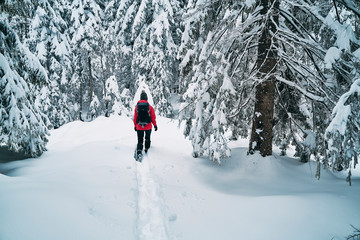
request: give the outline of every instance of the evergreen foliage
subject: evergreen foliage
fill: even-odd
[[[305,1],[282,0],[277,9],[276,1],[272,1],[266,13],[260,11],[263,7],[257,2],[209,1],[211,2],[194,1],[190,2],[185,20],[185,30],[179,52],[182,60],[180,67],[180,82],[184,89],[190,86],[188,92],[184,91],[184,103],[181,118],[187,121],[187,129],[194,148],[201,155],[208,146],[204,144],[204,140],[219,133],[203,126],[214,114],[205,111],[198,112],[199,106],[205,102],[209,107],[213,101],[220,100],[225,107],[224,116],[229,119],[221,131],[226,134],[226,130],[232,129],[227,139],[235,139],[241,135],[246,136],[250,121],[264,114],[253,110],[255,102],[255,88],[275,77],[275,101],[274,118],[271,117],[274,143],[282,146],[283,151],[290,144],[295,144],[298,156],[307,161],[313,156],[320,161],[325,161],[325,148],[324,135],[330,114],[340,95],[350,86],[358,72],[359,60],[354,57],[354,49],[358,49],[359,36],[358,32],[351,30],[356,24],[352,21],[343,21],[337,24],[332,3],[313,5]],[[225,81],[229,75],[235,92],[230,102],[221,100],[218,95],[209,93],[204,99],[203,94],[207,92],[215,74],[207,74],[207,69],[225,69],[228,73],[214,77],[219,81]],[[267,29],[270,35],[265,39],[273,39],[270,47],[276,51],[277,60],[274,71],[265,75],[259,74],[261,67],[257,62],[262,53],[259,49],[262,42],[260,36]],[[261,136],[263,130],[261,126],[253,128],[253,134]],[[347,19],[358,19],[352,12],[343,11]],[[337,57],[331,52],[333,46],[342,53]],[[279,11],[279,23],[277,24],[272,11]],[[257,140],[250,144],[250,150],[256,146],[260,142]],[[268,21],[275,23],[275,28],[267,26]],[[313,136],[314,144],[309,144],[309,136]],[[261,95],[256,101],[264,101],[263,95]],[[331,31],[334,37],[324,36]],[[342,36],[344,28],[349,32]],[[217,155],[226,155],[224,151]],[[352,44],[358,46],[351,49]],[[263,91],[268,92],[267,86]],[[227,141],[222,141],[225,146]],[[206,24],[210,20],[212,24]],[[195,94],[191,93],[195,88]],[[220,92],[215,88],[215,92]]]
[[[119,51],[121,75],[127,77],[122,79],[133,80],[127,85],[131,85],[130,90],[134,92],[138,85],[133,84],[140,79],[144,79],[149,86],[154,98],[155,109],[161,114],[168,116],[172,114],[172,109],[169,103],[169,98],[171,90],[176,83],[177,75],[177,47],[179,36],[179,25],[176,21],[177,12],[179,12],[179,5],[178,1],[159,0],[152,0],[136,1],[121,1],[117,3],[114,0],[113,5],[118,6],[117,17],[114,27],[119,40],[117,42],[120,47]],[[131,63],[131,71],[126,70]]]
[[[37,7],[34,14],[34,19],[30,27],[29,34],[29,38],[25,41],[31,51],[36,55],[40,62],[44,67],[51,82],[42,93],[36,93],[35,96],[47,95],[47,99],[40,105],[42,112],[46,113],[52,124],[55,128],[59,127],[65,123],[71,121],[72,118],[70,117],[69,108],[66,103],[67,97],[64,91],[66,87],[67,80],[70,76],[69,71],[71,64],[68,55],[70,48],[68,39],[64,33],[67,25],[61,17],[60,11],[57,4],[53,4],[53,6],[47,1],[42,1]]]
[[[329,163],[333,169],[340,171],[344,169],[348,169],[357,165],[360,152],[360,141],[359,137],[360,131],[360,79],[357,79],[352,85],[349,91],[342,95],[338,103],[334,109],[332,120],[326,131],[326,138],[328,146],[327,155]]]
[[[5,21],[1,21],[0,26],[0,120],[0,144],[3,145],[16,152],[22,152],[28,155],[35,156],[39,156],[42,152],[46,150],[47,137],[48,133],[47,126],[48,121],[46,116],[40,110],[32,92],[32,88],[40,83],[45,84],[47,80],[47,75],[37,59],[20,42],[16,34]]]

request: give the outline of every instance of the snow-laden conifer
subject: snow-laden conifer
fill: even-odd
[[[193,156],[198,157],[205,154],[212,160],[221,164],[221,160],[230,156],[230,151],[228,145],[229,137],[236,138],[240,136],[247,136],[247,132],[248,124],[238,117],[246,113],[246,108],[239,109],[236,104],[241,100],[242,94],[237,94],[237,88],[240,84],[234,84],[230,66],[228,63],[231,57],[228,53],[226,54],[218,47],[214,45],[214,41],[219,41],[219,46],[230,49],[235,37],[225,33],[224,40],[217,38],[214,34],[214,30],[217,26],[221,26],[221,21],[232,23],[231,19],[238,8],[233,8],[234,12],[226,12],[224,8],[220,8],[220,3],[211,4],[201,1],[193,1],[188,4],[188,11],[185,17],[185,28],[179,52],[179,56],[182,60],[180,64],[180,90],[183,95],[184,102],[181,107],[180,112],[180,118],[186,121],[185,135],[190,137],[193,147]],[[236,122],[236,126],[231,124]],[[230,130],[228,135],[226,130]]]
[[[326,138],[328,146],[327,154],[327,158],[332,169],[340,171],[341,170],[349,170],[356,167],[360,154],[360,140],[359,136],[360,130],[360,79],[357,79],[352,85],[349,91],[342,95],[333,111],[332,119],[326,130]]]
[[[125,115],[129,115],[130,116],[132,114],[131,109],[131,104],[132,98],[130,97],[129,90],[125,89],[121,92],[120,92],[118,84],[116,79],[115,76],[110,76],[106,81],[105,86],[106,94],[104,98],[105,99],[106,107],[106,112],[107,110],[106,116],[109,116],[111,114]]]
[[[67,26],[66,22],[62,19],[60,10],[57,2],[50,2],[45,0],[39,3],[34,13],[34,19],[30,27],[29,37],[26,42],[30,49],[37,57],[46,70],[48,76],[51,83],[39,90],[37,96],[47,95],[46,97],[46,101],[42,100],[40,106],[42,110],[49,118],[53,126],[56,128],[71,120],[67,99],[65,87],[67,89],[68,78],[70,77],[71,65],[69,57],[69,52],[70,48],[68,38],[65,32]]]
[[[31,54],[29,50],[21,44],[15,32],[7,25],[6,21],[1,21],[0,26],[0,94],[0,144],[4,145],[14,152],[21,152],[33,156],[39,156],[42,152],[46,150],[45,146],[47,141],[48,130],[45,122],[47,118],[41,112],[36,103],[36,99],[31,88],[39,81],[46,81],[46,74],[34,55]]]
[[[119,50],[121,59],[124,59],[124,63],[130,63],[131,69],[133,91],[136,89],[135,82],[144,76],[152,92],[156,111],[164,115],[170,115],[172,111],[169,101],[170,93],[172,86],[176,85],[177,77],[177,62],[176,58],[179,35],[179,25],[175,18],[176,18],[179,6],[178,1],[158,0],[146,0],[144,1],[122,1],[119,5],[117,24],[113,25],[123,47]]]
[[[100,58],[102,52],[97,48],[102,44],[99,42],[101,34],[98,32],[103,30],[101,26],[103,13],[99,4],[94,1],[84,0],[78,0],[70,2],[71,14],[70,21],[68,30],[72,47],[72,64],[74,65],[73,74],[70,81],[71,92],[73,101],[80,107],[74,109],[81,120],[91,120],[93,116],[97,116],[103,114],[103,104],[102,99],[104,92],[104,86],[105,80],[101,71],[103,71]]]
[[[205,129],[206,133],[197,129],[204,123],[204,118],[212,119],[206,110],[199,116],[195,115],[198,104],[204,101],[202,95],[186,94],[186,87],[194,85],[198,87],[207,86],[212,79],[217,79],[221,84],[222,76],[213,77],[206,69],[226,69],[236,91],[235,98],[228,102],[219,99],[219,95],[210,93],[210,102],[218,100],[226,104],[227,128],[232,130],[231,139],[242,135],[246,136],[249,122],[265,114],[256,110],[252,113],[255,102],[265,100],[264,96],[270,92],[267,88],[257,94],[255,90],[262,84],[271,81],[275,81],[273,106],[275,113],[274,118],[270,117],[267,129],[273,132],[267,134],[269,140],[286,148],[287,144],[293,143],[297,146],[299,156],[303,155],[308,160],[312,154],[318,159],[325,155],[324,133],[331,110],[335,105],[339,94],[349,87],[355,74],[351,69],[356,69],[356,62],[352,52],[341,48],[343,58],[326,56],[327,49],[333,46],[357,46],[358,38],[352,31],[355,21],[341,22],[342,27],[334,23],[333,16],[326,17],[332,13],[332,3],[313,5],[305,1],[281,0],[283,1],[247,1],[243,3],[226,1],[221,2],[191,1],[185,18],[185,29],[179,56],[182,61],[180,65],[180,80],[185,102],[182,118],[188,123],[187,131],[197,144],[203,141],[214,133]],[[263,71],[264,66],[270,66],[266,62],[269,57],[269,49],[275,52],[271,58],[276,58],[274,68],[267,72]],[[263,120],[253,130],[253,134],[260,139],[264,138]],[[330,30],[337,33],[337,41],[322,32]],[[260,141],[254,140],[248,148],[262,151],[260,146],[256,147]],[[316,147],[308,145],[308,135],[315,136]],[[264,39],[271,41],[270,46],[263,46],[262,52],[260,49]],[[265,7],[260,4],[267,4],[268,12],[260,12]],[[268,37],[261,40],[263,32],[267,31]],[[219,83],[213,87],[215,94],[219,88]],[[265,55],[264,64],[259,59]],[[271,154],[269,149],[264,155]],[[346,38],[340,36],[346,32]],[[343,44],[341,39],[350,44]],[[330,66],[330,70],[323,67]]]

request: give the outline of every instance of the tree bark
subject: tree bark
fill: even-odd
[[[276,43],[272,36],[276,31],[277,25],[279,21],[279,0],[261,0],[262,9],[261,13],[264,17],[265,25],[259,39],[258,56],[256,64],[258,72],[257,76],[262,82],[256,86],[255,104],[251,137],[249,145],[249,153],[253,154],[255,151],[259,151],[262,156],[267,156],[272,155],[273,122],[275,91],[275,79],[274,75],[277,61],[277,56]]]
[[[84,121],[83,116],[83,85],[84,84],[80,83],[80,86],[79,93],[80,91],[79,98],[80,109],[79,114],[79,119],[82,121]],[[81,80],[81,76],[80,74],[80,78]]]
[[[88,60],[89,76],[89,92],[90,104],[93,98],[93,79],[92,72],[91,59],[89,51],[88,54]]]

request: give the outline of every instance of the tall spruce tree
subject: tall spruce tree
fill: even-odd
[[[338,88],[337,93],[341,96],[333,110],[330,123],[326,130],[326,155],[323,162],[332,169],[337,171],[348,170],[348,175],[347,180],[351,186],[351,167],[356,168],[360,154],[359,131],[360,127],[358,119],[360,115],[359,100],[360,54],[360,28],[358,24],[360,21],[360,3],[356,1],[334,1],[334,5],[326,21],[330,23],[332,27],[327,29],[323,29],[325,33],[331,32],[335,37],[328,42],[331,46],[327,52],[325,69],[329,75],[333,76],[334,82],[334,87]],[[346,72],[348,77],[343,77],[343,72]]]
[[[47,137],[48,133],[46,116],[41,112],[36,103],[36,98],[33,94],[32,88],[37,84],[47,81],[47,76],[44,70],[35,56],[31,54],[29,50],[21,44],[20,40],[16,34],[7,23],[3,13],[0,17],[0,93],[0,144],[4,145],[12,151],[21,152],[33,156],[39,156],[42,152],[46,150]]]
[[[67,103],[67,99],[65,87],[70,76],[71,65],[70,60],[68,57],[70,48],[68,39],[65,30],[68,26],[62,18],[58,6],[58,5],[49,1],[42,1],[37,7],[34,13],[34,19],[30,27],[29,37],[26,42],[30,49],[38,58],[46,70],[50,80],[50,84],[43,89],[39,89],[37,96],[39,97],[42,103],[40,107],[44,113],[48,116],[52,124],[55,128],[59,127],[65,123],[71,121],[71,117]],[[47,95],[45,98],[45,96],[41,98],[42,95]]]
[[[101,81],[101,73],[102,69],[99,70],[94,68],[94,60],[99,58],[98,51],[96,51],[97,43],[95,38],[96,34],[96,30],[103,29],[99,26],[102,21],[102,9],[95,1],[85,0],[77,0],[71,2],[69,6],[72,10],[69,27],[69,35],[71,39],[72,49],[72,62],[75,67],[73,68],[74,73],[71,80],[73,98],[79,107],[76,109],[81,120],[92,120],[93,118],[102,114],[102,105],[98,98],[102,98],[104,83],[105,80]]]
[[[213,28],[220,22],[225,13],[224,9],[219,1],[209,6],[204,1],[190,2],[187,7],[189,9],[185,17],[186,21],[179,56],[183,60],[180,64],[180,91],[183,95],[183,99],[185,102],[181,108],[180,114],[180,118],[186,121],[187,125],[184,134],[190,138],[193,146],[193,156],[198,157],[204,154],[208,155],[213,161],[217,161],[220,165],[222,159],[230,156],[230,151],[227,145],[227,140],[224,135],[225,131],[229,126],[232,120],[227,117],[229,107],[233,105],[237,98],[234,85],[231,78],[228,74],[229,70],[225,63],[228,57],[216,48],[211,51],[209,49],[215,36],[212,32]],[[224,42],[228,47],[230,45]]]
[[[104,95],[105,115],[112,113],[129,115],[132,107],[128,100],[133,97],[134,85],[135,81],[131,71],[131,55],[129,46],[126,46],[122,40],[123,35],[118,35],[121,28],[120,24],[125,14],[124,4],[126,7],[127,1],[112,0],[107,5],[104,11],[104,33],[103,31],[104,39],[103,50],[104,54],[101,65],[103,65],[105,82]]]
[[[133,77],[131,90],[135,92],[137,82],[142,78],[149,85],[154,99],[155,109],[161,114],[166,115],[170,115],[172,111],[169,101],[171,87],[177,82],[177,61],[176,57],[179,37],[179,25],[175,19],[179,6],[178,1],[158,0],[133,1],[121,1],[119,4],[117,21],[114,25],[119,41],[119,43],[122,47],[119,55],[125,65],[130,63],[131,69],[131,73],[126,74]],[[121,68],[127,67],[122,64]]]
[[[249,151],[259,150],[263,156],[272,154],[272,138],[276,144],[282,143],[284,150],[291,141],[296,145],[299,154],[307,161],[311,154],[324,156],[325,145],[323,139],[327,122],[320,122],[325,116],[329,116],[338,98],[337,91],[342,83],[338,82],[333,86],[332,75],[326,74],[324,67],[327,46],[322,43],[321,30],[334,28],[327,18],[333,6],[331,4],[313,5],[305,1],[282,0],[282,1],[247,2],[215,1],[208,2],[194,1],[188,9],[180,55],[182,61],[180,66],[181,86],[190,86],[190,89],[196,89],[195,94],[184,91],[185,101],[182,117],[187,123],[187,133],[193,141],[194,152],[204,153],[210,144],[205,144],[205,140],[214,137],[215,133],[212,128],[203,127],[204,123],[212,122],[215,115],[209,107],[211,102],[219,100],[225,107],[224,115],[227,120],[227,125],[222,127],[222,135],[225,139],[234,138],[247,135],[246,131],[249,121],[253,121],[252,136]],[[217,81],[215,93],[226,79],[228,75],[237,94],[229,101],[223,101],[217,94],[212,94],[208,86]],[[352,75],[346,68],[346,60],[336,71],[340,79],[347,79],[351,81]],[[223,69],[227,71],[221,75],[205,74],[207,69]],[[213,25],[200,26],[210,18]],[[311,135],[316,140],[315,144],[309,144]],[[223,150],[216,155],[227,156]],[[224,134],[227,130],[232,130],[226,138]],[[259,103],[264,103],[260,109],[258,109]],[[226,140],[221,143],[226,146]],[[211,159],[218,160],[210,155]]]
[[[326,138],[328,145],[327,157],[334,170],[340,171],[345,169],[349,171],[348,180],[351,186],[351,167],[356,167],[360,154],[360,141],[359,137],[360,129],[360,79],[357,79],[352,85],[349,91],[342,96],[334,109],[332,121],[326,130]]]

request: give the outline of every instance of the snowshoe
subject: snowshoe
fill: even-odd
[[[143,154],[142,156],[142,151],[139,151],[135,150],[134,157],[136,161],[141,162],[142,162]]]
[[[142,162],[143,157],[142,153],[138,154],[137,153],[137,157],[136,161],[141,162]]]

